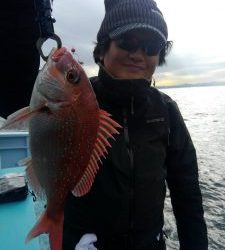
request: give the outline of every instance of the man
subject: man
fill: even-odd
[[[105,0],[106,13],[97,36],[97,44],[94,51],[94,57],[100,68],[98,76],[91,79],[100,107],[112,114],[113,118],[123,126],[112,146],[97,175],[91,191],[83,197],[77,198],[69,195],[65,209],[64,236],[64,250],[72,250],[83,234],[94,233],[97,237],[96,246],[98,250],[153,250],[166,249],[163,234],[163,209],[167,182],[176,219],[180,246],[180,250],[207,250],[207,231],[203,216],[202,199],[198,181],[198,170],[196,156],[194,147],[182,117],[176,104],[172,99],[151,86],[153,75],[157,66],[162,65],[171,45],[167,40],[168,35],[166,23],[161,12],[153,0]]]

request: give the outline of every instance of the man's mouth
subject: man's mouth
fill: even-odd
[[[142,71],[146,69],[144,65],[130,64],[124,64],[124,66],[130,68],[134,70],[141,70]]]

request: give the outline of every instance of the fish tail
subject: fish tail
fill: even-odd
[[[61,250],[62,248],[62,243],[63,227],[63,223],[64,217],[63,213],[59,214],[54,218],[50,217],[46,211],[45,211],[42,215],[39,220],[31,230],[28,234],[26,238],[25,243],[29,242],[32,239],[43,233],[48,233],[49,235],[50,250]]]

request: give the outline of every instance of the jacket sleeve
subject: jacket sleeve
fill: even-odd
[[[178,107],[174,101],[170,101],[168,105],[169,107],[170,130],[168,151],[166,160],[167,168],[167,181],[170,192],[171,201],[177,225],[178,236],[180,244],[180,250],[204,250],[208,249],[207,230],[203,215],[202,198],[198,178],[198,168],[195,148]]]

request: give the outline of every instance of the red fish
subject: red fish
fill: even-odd
[[[83,196],[90,190],[99,166],[100,158],[107,153],[107,146],[110,146],[107,138],[113,138],[113,134],[118,134],[117,128],[121,126],[111,119],[109,114],[99,108],[96,98],[90,83],[81,65],[75,61],[72,55],[64,48],[52,52],[46,64],[40,72],[35,83],[29,107],[24,108],[9,116],[3,128],[9,128],[23,125],[27,122],[28,123],[30,138],[30,149],[32,158],[25,161],[27,168],[27,176],[31,186],[36,194],[41,197],[46,197],[47,201],[47,205],[46,209],[36,224],[27,236],[26,241],[28,241],[42,233],[49,233],[50,246],[52,250],[62,250],[63,213],[65,200],[71,190],[75,196]]]

